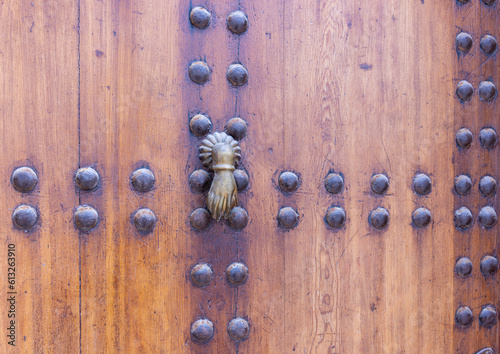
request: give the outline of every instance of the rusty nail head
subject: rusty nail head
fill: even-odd
[[[12,220],[15,227],[22,230],[28,230],[34,226],[37,222],[38,218],[38,214],[35,208],[29,205],[19,205],[14,211],[12,215]]]
[[[462,128],[456,132],[456,143],[458,147],[463,149],[468,148],[471,146],[473,140],[473,136],[470,130],[466,128]]]
[[[85,167],[77,170],[75,177],[75,182],[78,187],[83,190],[93,190],[98,186],[99,182],[99,175],[95,169],[91,167]]]
[[[489,176],[483,176],[480,181],[479,184],[479,189],[483,196],[486,197],[490,197],[496,194],[497,187],[497,183],[495,179],[493,177]]]
[[[455,319],[457,324],[462,327],[467,327],[471,325],[473,320],[473,316],[472,312],[470,308],[465,306],[461,306],[463,307],[458,308],[456,312]]]
[[[229,216],[228,221],[230,227],[236,230],[241,230],[247,226],[249,218],[246,210],[240,207],[234,207],[231,211]]]
[[[480,43],[480,47],[483,52],[488,55],[492,54],[496,51],[497,47],[497,41],[494,36],[489,35],[485,35],[481,38]]]
[[[285,229],[292,229],[297,226],[299,219],[299,215],[293,208],[289,207],[283,207],[279,212],[278,216],[279,226]]]
[[[495,2],[497,0],[482,0],[483,3],[488,6],[492,6]]]
[[[206,342],[210,340],[212,338],[214,331],[213,323],[210,320],[206,319],[198,319],[192,324],[191,329],[191,335],[193,339],[194,340],[200,342]]]
[[[496,86],[490,81],[484,81],[480,83],[479,84],[478,89],[478,93],[481,99],[485,101],[490,101],[494,99],[496,95],[497,91]]]
[[[472,188],[472,182],[470,177],[465,175],[460,175],[455,178],[454,183],[454,188],[456,192],[460,195],[465,195],[469,194]]]
[[[226,270],[226,275],[229,282],[234,285],[237,286],[245,283],[248,278],[248,269],[243,263],[237,262],[235,262],[228,266]]]
[[[430,178],[428,175],[420,173],[420,174],[415,175],[413,182],[413,188],[416,193],[420,195],[426,195],[430,193],[432,188],[432,183]]]
[[[430,224],[431,220],[431,214],[429,210],[421,207],[415,210],[412,215],[412,220],[414,224],[417,228],[424,228]]]
[[[485,276],[489,276],[493,275],[497,272],[498,268],[498,259],[493,256],[487,255],[483,257],[482,258],[480,262],[480,267],[481,273]]]
[[[389,223],[389,214],[388,210],[382,207],[379,207],[375,209],[370,213],[369,220],[370,224],[377,229],[383,229],[387,227]]]
[[[148,233],[152,232],[155,226],[157,219],[154,213],[150,209],[146,208],[142,208],[137,211],[134,215],[134,223],[137,230],[141,232]]]
[[[281,190],[286,193],[291,193],[297,190],[299,183],[299,179],[297,175],[295,173],[286,171],[280,174],[278,183]]]
[[[231,64],[228,69],[227,74],[227,78],[230,83],[234,86],[241,86],[247,83],[248,79],[248,72],[246,68],[242,65],[240,64]]]
[[[250,329],[248,321],[242,318],[238,317],[233,319],[229,322],[228,329],[227,328],[228,333],[232,340],[239,341],[246,339],[248,337]]]
[[[152,171],[146,168],[140,168],[132,173],[131,178],[131,182],[134,189],[139,192],[147,192],[153,189],[155,181],[155,177]]]
[[[325,181],[325,187],[328,192],[333,194],[337,194],[341,192],[343,189],[344,185],[344,181],[342,176],[338,173],[330,173],[326,176]]]
[[[488,229],[493,227],[497,222],[497,215],[494,209],[490,206],[486,206],[481,209],[478,216],[478,220],[480,225],[484,228]]]
[[[190,218],[190,223],[193,228],[197,230],[202,230],[206,229],[209,225],[211,220],[211,216],[207,209],[203,208],[198,208],[191,213]]]
[[[383,174],[377,174],[373,175],[370,181],[370,185],[372,190],[374,193],[382,195],[383,194],[388,190],[389,186],[389,179]]]
[[[480,145],[484,148],[487,149],[492,149],[496,147],[498,141],[498,137],[496,132],[494,129],[490,128],[484,128],[480,131],[479,136]]]
[[[239,192],[240,192],[248,188],[249,182],[249,177],[245,170],[240,169],[236,169],[233,174]]]
[[[464,230],[468,228],[472,225],[473,219],[471,211],[467,208],[466,207],[462,207],[455,211],[454,215],[454,219],[456,227],[461,230]]]
[[[204,29],[209,26],[209,25],[211,21],[211,16],[210,12],[206,9],[198,6],[193,8],[190,13],[190,21],[193,26],[199,29]]]
[[[212,127],[212,123],[209,118],[205,115],[201,114],[194,115],[191,119],[189,124],[190,130],[195,136],[200,137],[201,137],[207,134],[211,131]]]
[[[455,271],[457,275],[463,278],[467,277],[471,274],[473,269],[473,265],[470,259],[466,257],[461,257],[456,263],[455,267]]]
[[[227,133],[235,139],[240,140],[246,135],[247,131],[247,122],[241,118],[239,117],[235,117],[230,119],[227,123],[226,128]]]
[[[329,226],[336,229],[339,229],[343,227],[345,223],[346,217],[345,210],[341,207],[332,207],[328,209],[326,216],[326,221]]]
[[[19,167],[12,172],[11,181],[15,189],[21,192],[29,192],[33,191],[36,186],[38,182],[38,177],[36,173],[32,168],[28,167]]]
[[[456,37],[456,49],[464,53],[468,53],[472,47],[473,41],[472,37],[468,33],[464,32],[460,32]]]
[[[76,210],[74,216],[75,226],[76,224],[77,228],[85,232],[89,231],[95,227],[98,223],[99,219],[97,210],[90,206],[86,205],[80,205]]]
[[[211,185],[212,180],[211,176],[207,171],[203,170],[200,169],[193,172],[189,177],[188,183],[189,183],[190,188],[194,191],[199,193],[203,193],[208,191]]]
[[[494,326],[497,322],[497,312],[495,308],[491,305],[486,305],[488,306],[484,306],[479,315],[479,321],[482,326],[486,328],[490,328]]]
[[[470,101],[472,98],[474,91],[473,87],[468,81],[464,80],[463,80],[458,83],[456,90],[456,94],[458,98],[462,101]]]
[[[241,11],[238,10],[231,13],[229,15],[227,19],[227,26],[229,30],[233,33],[237,34],[241,34],[245,32],[247,30],[248,26],[248,19],[246,15],[246,14]]]
[[[203,287],[209,285],[212,280],[213,272],[212,268],[207,264],[205,263],[201,263],[196,265],[195,265],[191,271],[191,279],[194,284],[199,287]]]
[[[210,70],[206,62],[200,61],[195,61],[190,64],[189,69],[189,75],[192,81],[196,83],[202,85],[209,81],[210,75]]]

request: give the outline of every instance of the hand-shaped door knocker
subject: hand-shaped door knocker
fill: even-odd
[[[204,166],[214,171],[215,175],[208,194],[208,202],[207,200],[208,209],[215,220],[219,220],[222,218],[227,219],[231,211],[238,203],[237,186],[233,174],[236,165],[241,158],[241,149],[238,142],[225,133],[216,132],[209,135],[203,140],[199,149],[199,156]]]

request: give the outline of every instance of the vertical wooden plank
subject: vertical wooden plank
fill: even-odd
[[[478,222],[479,211],[486,206],[492,206],[499,214],[498,192],[493,197],[484,197],[479,189],[479,182],[483,176],[488,175],[498,180],[500,176],[498,147],[491,150],[484,149],[479,142],[480,131],[484,128],[494,128],[498,134],[500,128],[498,116],[499,110],[498,97],[487,103],[479,97],[478,90],[480,82],[487,80],[493,82],[498,88],[500,77],[498,68],[497,55],[486,55],[480,48],[481,38],[486,34],[492,35],[498,40],[500,33],[498,22],[499,17],[498,6],[487,6],[481,1],[454,6],[455,36],[462,31],[470,34],[473,40],[472,49],[465,55],[458,52],[455,58],[454,86],[450,92],[455,93],[456,85],[462,80],[468,80],[474,87],[474,94],[470,102],[461,102],[455,95],[454,112],[455,121],[453,127],[455,133],[462,128],[468,128],[474,137],[470,148],[462,149],[454,148],[454,177],[461,175],[469,175],[473,184],[470,194],[464,196],[454,193],[454,206],[456,210],[466,206],[472,213],[474,221],[472,226],[464,231],[454,230],[454,255],[456,260],[462,257],[467,257],[471,260],[473,268],[471,275],[464,278],[454,275],[454,302],[453,321],[457,308],[464,306],[470,307],[473,314],[473,323],[465,329],[455,323],[454,328],[454,352],[475,352],[487,347],[498,351],[500,347],[500,337],[498,324],[489,329],[482,327],[479,320],[479,314],[485,305],[494,305],[498,314],[500,305],[499,300],[498,274],[486,277],[481,273],[480,266],[481,259],[486,255],[498,257],[499,238],[497,225],[490,229],[484,229]]]
[[[248,122],[248,133],[242,143],[242,148],[245,156],[244,165],[250,176],[250,189],[240,196],[251,217],[251,221],[239,243],[238,252],[248,265],[250,274],[247,284],[238,288],[238,299],[236,315],[248,318],[251,328],[249,339],[239,344],[239,353],[258,353],[289,352],[284,346],[285,338],[285,316],[288,311],[299,311],[292,302],[286,303],[284,298],[286,277],[297,279],[295,274],[286,274],[284,266],[285,254],[285,240],[290,236],[288,232],[279,229],[277,219],[279,209],[286,204],[289,198],[283,195],[278,186],[278,175],[290,167],[283,164],[284,146],[284,116],[283,85],[286,69],[283,64],[284,42],[283,1],[257,2],[242,0],[240,4],[240,9],[248,15],[250,25],[248,31],[240,37],[239,60],[249,69],[249,84],[239,89],[237,109],[237,113]]]
[[[77,205],[78,199],[73,186],[73,172],[78,160],[78,85],[77,4],[73,2],[63,3],[52,1],[35,3],[23,1],[5,1],[0,7],[1,48],[0,63],[0,110],[1,184],[2,193],[0,218],[2,254],[0,268],[3,300],[0,323],[3,330],[0,352],[69,352],[79,347],[79,308],[78,235],[71,220],[73,208]],[[15,190],[10,179],[14,168],[28,166],[36,170],[39,178],[36,188],[31,193],[22,193]],[[27,232],[14,228],[11,218],[13,210],[20,204],[30,204],[38,210],[39,216],[37,225]],[[15,289],[7,289],[7,248],[9,244],[15,245]],[[7,291],[14,291],[15,303],[15,317],[8,317]],[[11,320],[15,321],[15,348],[8,344],[7,331]]]
[[[204,31],[193,28],[189,22],[189,10],[196,5],[185,2],[140,1],[132,3],[115,1],[105,3],[83,1],[81,8],[81,102],[81,165],[94,165],[101,174],[102,182],[99,190],[81,195],[81,203],[95,205],[101,216],[100,225],[87,235],[82,235],[82,334],[83,352],[108,351],[126,351],[175,352],[181,350],[200,352],[228,352],[235,346],[227,337],[226,326],[234,311],[235,290],[227,285],[224,271],[231,260],[237,256],[234,236],[224,223],[214,224],[205,232],[194,232],[189,223],[189,215],[195,208],[204,206],[206,197],[191,193],[187,179],[193,170],[201,167],[197,157],[200,140],[191,135],[188,124],[190,116],[200,112],[210,115],[215,129],[222,132],[225,122],[234,112],[235,92],[229,88],[225,75],[228,66],[236,57],[237,46],[224,27],[225,16],[230,12],[230,2],[207,6],[212,13],[212,25]],[[147,207],[155,212],[158,222],[152,235],[138,235],[130,221],[132,212],[140,207]],[[152,169],[156,178],[154,190],[145,194],[134,192],[130,186],[129,177],[135,168],[146,166]],[[192,343],[189,326],[199,317],[207,317],[215,323],[215,337],[207,344]],[[189,280],[189,269],[200,261],[206,261],[214,267],[214,280],[209,287],[201,289],[194,287]],[[212,70],[210,82],[202,86],[192,83],[188,75],[188,66],[192,60],[205,60]]]
[[[449,318],[452,288],[453,256],[451,250],[452,217],[442,207],[451,204],[452,196],[445,182],[452,168],[450,163],[453,145],[448,138],[452,119],[450,89],[452,54],[446,49],[450,47],[451,21],[435,20],[434,15],[453,11],[447,5],[432,3],[371,2],[359,4],[342,2],[287,2],[284,22],[295,25],[285,28],[285,84],[285,163],[301,173],[302,186],[294,198],[302,220],[286,241],[285,274],[301,274],[300,280],[286,282],[285,302],[294,301],[299,311],[287,311],[285,335],[301,340],[285,342],[289,351],[340,352],[353,350],[363,352],[448,352],[451,347],[451,323],[443,323],[443,318]],[[326,228],[323,219],[328,208],[333,205],[345,207],[347,218],[345,229],[335,232]],[[433,181],[433,192],[426,198],[414,196],[411,186],[413,175],[418,172],[428,173]],[[324,192],[324,178],[331,169],[345,175],[345,190],[337,197]],[[432,213],[435,222],[424,230],[414,230],[410,216],[417,206],[426,206]],[[375,230],[368,222],[370,211],[379,206],[387,208],[391,215],[388,230]],[[370,191],[369,182],[374,173],[386,173],[391,186],[386,196],[379,197]]]

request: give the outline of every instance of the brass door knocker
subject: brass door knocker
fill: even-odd
[[[212,217],[216,220],[227,219],[232,209],[238,205],[238,192],[233,173],[237,164],[241,158],[241,149],[238,142],[230,136],[225,133],[216,132],[209,135],[203,140],[199,149],[199,157],[204,166],[214,171],[215,175],[208,194],[207,206]]]

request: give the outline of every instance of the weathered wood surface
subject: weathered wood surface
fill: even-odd
[[[0,259],[1,329],[0,352],[71,352],[80,346],[79,317],[79,259],[78,234],[74,228],[72,220],[73,210],[78,204],[78,196],[73,185],[73,175],[78,165],[78,11],[76,2],[68,2],[61,6],[54,2],[5,1],[0,6],[0,115],[0,163],[1,205],[0,222],[1,254]],[[14,168],[28,165],[37,171],[39,180],[34,192],[24,194],[15,190],[10,181]],[[22,204],[33,205],[39,212],[38,226],[26,233],[13,228],[11,217],[15,208]],[[16,251],[16,307],[15,318],[8,317],[7,248],[9,244],[14,244]],[[16,348],[7,345],[7,329],[12,319],[16,322]]]
[[[75,2],[5,2],[0,8],[2,39],[0,44],[2,135],[2,244],[16,243],[18,251],[19,324],[17,350],[22,352],[307,353],[472,353],[487,346],[500,350],[499,324],[489,330],[479,327],[478,314],[483,304],[499,305],[498,275],[485,279],[479,271],[479,261],[484,254],[498,254],[499,226],[484,231],[476,224],[466,233],[455,229],[452,212],[463,204],[476,216],[482,205],[493,205],[499,213],[498,196],[486,200],[477,191],[478,178],[487,173],[499,179],[499,148],[487,152],[478,145],[479,130],[486,125],[500,129],[498,98],[491,103],[480,102],[476,94],[470,104],[461,104],[454,95],[457,82],[467,78],[476,88],[485,78],[499,84],[497,56],[488,58],[479,51],[479,40],[485,32],[499,38],[498,5],[488,8],[477,0],[460,7],[454,2],[348,1],[221,1],[201,4],[182,1],[82,1]],[[243,166],[250,175],[250,188],[239,195],[241,203],[251,218],[245,230],[236,233],[222,221],[199,233],[189,226],[189,213],[205,204],[205,196],[191,192],[187,182],[190,173],[201,167],[196,150],[202,140],[189,133],[189,117],[200,112],[209,115],[216,131],[223,131],[227,120],[238,115],[249,123],[247,136],[242,140]],[[25,201],[37,206],[42,216],[35,231],[25,234],[11,227],[12,208]],[[25,197],[9,184],[13,168],[28,162],[40,172],[38,189]],[[71,215],[78,204],[94,205],[100,216],[100,224],[88,234],[75,231]],[[74,192],[73,175],[78,167],[93,166],[102,178],[97,191]],[[143,206],[152,209],[159,221],[151,235],[138,235],[130,219],[134,211]],[[190,323],[204,316],[215,323],[215,337],[207,344],[195,344],[190,337]],[[137,193],[130,187],[130,173],[147,165],[157,177],[153,192]],[[202,260],[213,266],[214,280],[207,288],[195,288],[188,279],[191,267]],[[237,315],[250,320],[250,338],[236,345],[227,335],[227,323]],[[246,285],[229,287],[224,271],[235,259],[247,264],[250,275]],[[187,70],[190,61],[204,59],[212,69],[210,81],[202,87],[190,81]],[[239,37],[226,30],[226,15],[239,8],[249,15],[250,28]],[[225,78],[227,67],[238,61],[249,70],[249,84],[237,89],[230,86]],[[189,9],[200,4],[212,11],[212,22],[207,30],[194,29],[189,22]],[[323,220],[331,205],[343,206],[348,217],[344,230],[332,231]],[[284,205],[295,208],[301,217],[297,227],[287,232],[278,228],[277,214]],[[290,196],[282,193],[276,184],[281,171],[294,171],[300,176],[300,188]],[[390,226],[381,232],[368,225],[369,212],[380,205],[390,210]],[[453,178],[463,172],[471,175],[475,184],[471,196],[459,197],[453,193]],[[335,197],[324,190],[324,178],[332,169],[345,177],[345,190]],[[457,57],[454,37],[462,29],[472,34],[475,44],[469,56]],[[410,187],[417,172],[429,174],[433,183],[430,195],[419,198]],[[370,193],[369,180],[374,173],[386,173],[391,183],[387,194],[382,197]],[[421,231],[412,226],[411,213],[420,206],[430,209],[434,221]],[[455,326],[454,313],[461,304],[473,308],[473,326],[464,330]],[[455,260],[462,255],[470,257],[474,265],[473,277],[463,280],[454,275]],[[455,145],[455,132],[464,126],[475,134],[472,149],[460,152]],[[0,264],[0,281],[5,289],[7,266]],[[2,339],[0,352],[12,351]]]

